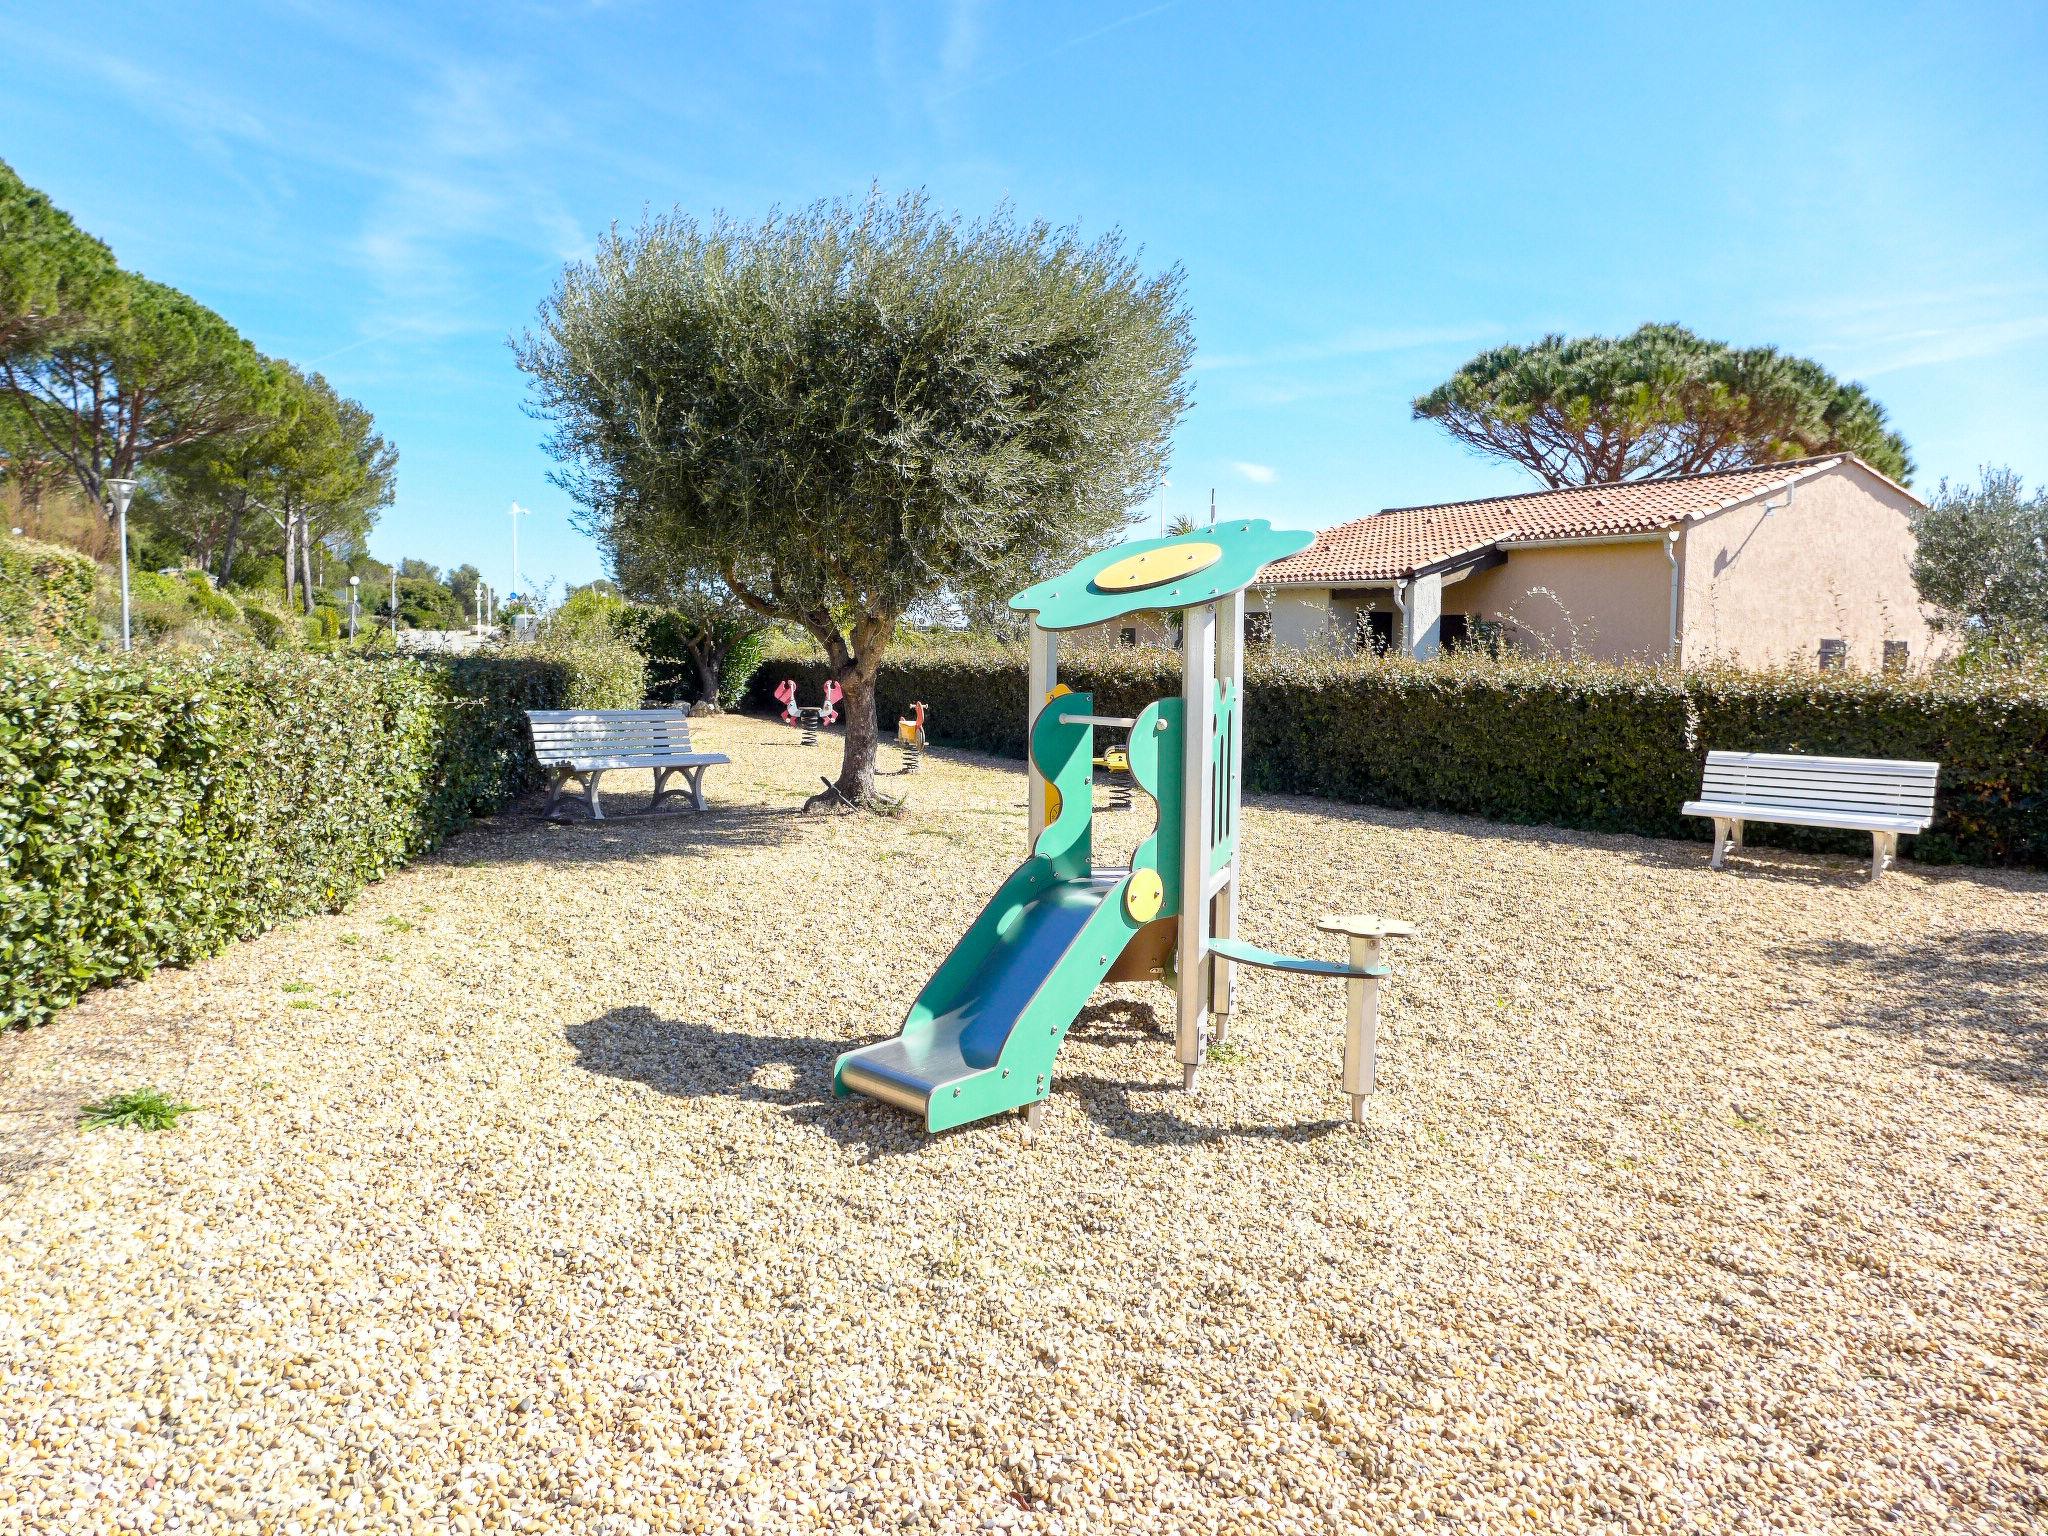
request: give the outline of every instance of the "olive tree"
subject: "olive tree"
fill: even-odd
[[[972,224],[936,211],[922,194],[829,203],[748,223],[669,214],[605,239],[591,261],[571,265],[516,348],[580,522],[614,557],[714,575],[754,614],[800,626],[820,644],[845,695],[845,748],[838,781],[812,804],[871,797],[877,732],[873,681],[899,618],[946,589],[973,599],[1002,593],[1117,530],[1163,472],[1171,431],[1184,409],[1192,338],[1179,268],[1146,274],[1116,233],[1086,242],[1073,229],[1017,220],[1007,209]]]
[[[1937,623],[1995,648],[2023,651],[2048,644],[2048,488],[2037,487],[2029,496],[2019,475],[2009,468],[1985,467],[1977,485],[1941,483],[1929,508],[1916,520],[1917,547],[1914,574],[1922,598],[1939,610]]]

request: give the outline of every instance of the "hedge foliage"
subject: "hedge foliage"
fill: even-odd
[[[0,534],[0,637],[58,646],[86,646],[98,638],[99,629],[94,610],[96,563],[78,551]]]
[[[575,704],[617,707],[621,701],[559,659],[481,657],[415,662],[237,652],[220,658],[168,652],[126,658],[61,656],[20,647],[0,649],[0,1025],[37,1024],[96,984],[201,957],[290,916],[330,909],[538,779],[522,711]]]
[[[1937,760],[1942,766],[1935,824],[1903,850],[1925,861],[2048,865],[2048,675],[2005,671],[1884,676],[1804,670],[1694,672],[1467,653],[1426,662],[1285,652],[1250,658],[1244,764],[1248,787],[1388,806],[1448,811],[1491,819],[1705,840],[1709,824],[1678,812],[1698,791],[1708,748]],[[1024,751],[1026,664],[1021,649],[957,643],[892,653],[877,679],[884,734],[914,700],[927,702],[932,740],[1014,758]],[[1061,680],[1095,693],[1099,712],[1126,716],[1179,689],[1179,656],[1164,650],[1094,650],[1062,655]],[[749,708],[772,711],[775,684],[794,676],[805,702],[817,698],[827,672],[822,660],[784,643],[766,658],[749,693]],[[1868,853],[1868,836],[1755,823],[1748,829],[1751,842]]]

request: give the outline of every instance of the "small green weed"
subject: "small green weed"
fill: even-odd
[[[1226,1040],[1209,1046],[1205,1054],[1205,1061],[1211,1064],[1225,1066],[1241,1063],[1245,1058],[1245,1054],[1241,1046],[1234,1040]]]
[[[308,998],[294,998],[289,1003],[289,1008],[301,1010],[317,1009],[320,1005],[318,999]]]
[[[303,981],[292,981],[282,984],[281,990],[288,994],[309,992],[315,989],[311,983]]]
[[[129,1125],[148,1131],[169,1129],[181,1116],[195,1111],[197,1106],[174,1101],[155,1088],[142,1088],[114,1095],[84,1107],[81,1112],[80,1126],[87,1129]]]
[[[379,920],[381,926],[388,932],[396,934],[409,932],[413,930],[415,926],[409,919],[393,915],[384,917]]]
[[[342,945],[352,947],[359,945],[362,941],[360,935],[353,933],[342,933],[337,936],[337,942]]]

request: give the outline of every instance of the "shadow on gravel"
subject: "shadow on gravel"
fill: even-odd
[[[911,1116],[860,1098],[836,1099],[831,1092],[832,1063],[850,1044],[842,1039],[754,1034],[718,1025],[666,1019],[643,1007],[623,1007],[567,1029],[564,1036],[578,1052],[577,1066],[598,1074],[645,1085],[682,1098],[726,1097],[778,1107],[794,1122],[815,1127],[842,1144],[866,1148],[870,1159],[916,1151],[929,1140]]]
[[[805,821],[797,807],[720,806],[714,802],[706,812],[673,808],[674,802],[653,813],[626,807],[645,803],[645,796],[608,796],[606,819],[592,822],[576,812],[573,820],[544,821],[538,814],[540,801],[500,814],[484,826],[485,835],[458,837],[440,857],[459,868],[491,864],[592,863],[686,854],[713,857],[725,850],[778,846],[801,836]]]
[[[1864,1001],[1825,1023],[1829,1028],[1857,1027],[1895,1036],[1920,1038],[1932,1062],[2008,1086],[2048,1093],[2048,949],[2037,934],[1979,928],[1968,932],[1874,942],[1840,939],[1808,943],[1788,950],[1790,958],[1856,972],[1868,985]]]
[[[812,1126],[835,1141],[865,1150],[868,1161],[917,1152],[933,1142],[913,1116],[860,1097],[834,1098],[830,1089],[832,1063],[849,1042],[815,1037],[762,1035],[714,1025],[666,1019],[643,1007],[623,1007],[564,1031],[582,1069],[684,1098],[726,1097],[778,1107],[795,1123]],[[1068,1094],[1114,1138],[1140,1145],[1196,1145],[1248,1139],[1306,1143],[1346,1128],[1341,1118],[1290,1125],[1205,1125],[1147,1102],[1167,1091],[1166,1077],[1132,1083],[1064,1071],[1056,1077],[1055,1091]],[[1115,998],[1086,1008],[1075,1023],[1090,1041],[1107,1044],[1142,1038],[1157,1046],[1163,1033],[1151,1004]],[[973,1134],[977,1128],[969,1125],[947,1135]]]

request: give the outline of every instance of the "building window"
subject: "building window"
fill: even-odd
[[[1885,672],[1903,670],[1910,664],[1910,649],[1909,642],[1902,640],[1885,640],[1883,644],[1882,664]]]
[[[1835,638],[1821,640],[1819,650],[1819,666],[1821,670],[1840,670],[1845,668],[1847,660],[1847,644],[1845,639]]]
[[[1369,650],[1376,655],[1385,655],[1395,647],[1397,615],[1392,612],[1368,611],[1359,613],[1355,635],[1355,644],[1359,650]]]
[[[1273,615],[1269,612],[1250,612],[1245,615],[1245,644],[1248,651],[1265,652],[1272,650],[1274,632]]]
[[[1136,648],[1138,641],[1138,633],[1136,628],[1127,626],[1119,629],[1119,645],[1125,648]]]
[[[1445,650],[1460,647],[1469,643],[1471,638],[1469,616],[1463,613],[1443,613],[1440,618],[1440,643]]]

